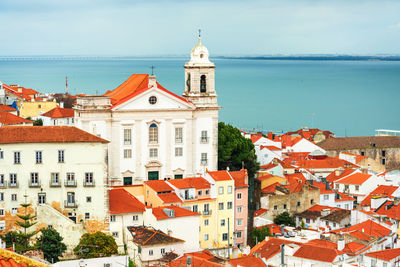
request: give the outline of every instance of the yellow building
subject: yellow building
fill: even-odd
[[[216,211],[215,218],[216,221],[215,230],[216,233],[213,246],[215,248],[227,248],[229,243],[232,247],[234,240],[234,224],[235,190],[234,181],[230,175],[227,171],[208,171],[204,177],[211,183],[212,187],[211,197],[216,197],[215,210]]]
[[[19,116],[26,118],[28,117],[32,118],[36,118],[40,115],[51,110],[57,106],[57,105],[56,101],[23,101],[19,103]]]
[[[268,174],[264,174],[266,175],[260,176],[257,178],[261,183],[261,190],[273,184],[278,183],[282,185],[284,185],[288,184],[288,182],[286,178],[274,175]]]

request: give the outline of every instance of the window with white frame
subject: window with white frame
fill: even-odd
[[[132,134],[131,129],[124,129],[124,145],[131,145],[132,141]]]
[[[227,202],[227,209],[232,209],[233,205],[233,203],[231,202]]]
[[[130,149],[124,149],[124,158],[132,158],[132,150]]]
[[[242,211],[242,206],[238,206],[237,209],[237,213],[241,213]]]
[[[14,164],[20,164],[21,162],[21,153],[19,152],[14,152]]]
[[[17,201],[17,194],[11,194],[11,201]]]
[[[0,216],[4,216],[4,209],[0,209]]]
[[[36,150],[35,155],[36,164],[41,164],[42,162],[42,151],[37,151]]]
[[[192,211],[197,213],[198,211],[198,205],[193,205],[192,207]]]
[[[85,220],[89,220],[90,218],[90,213],[85,213]]]
[[[242,236],[242,231],[236,231],[236,236],[237,238],[241,238]]]
[[[223,241],[227,241],[228,239],[228,233],[223,233],[222,238]]]
[[[220,225],[223,226],[225,226],[225,219],[221,219],[220,221]]]
[[[151,248],[149,251],[149,255],[152,256],[153,254],[153,250]]]
[[[224,208],[224,203],[222,202],[218,204],[219,210],[223,210]]]
[[[51,185],[59,185],[59,173],[51,173]]]
[[[157,124],[153,123],[151,125],[150,123],[149,130],[149,142],[152,143],[158,143],[158,128]]]
[[[12,215],[14,215],[18,213],[18,208],[12,208],[11,211]]]
[[[230,194],[232,193],[232,186],[228,186],[228,188],[227,193]]]
[[[219,192],[220,195],[224,194],[224,186],[223,188],[222,186],[218,188]]]
[[[324,200],[329,200],[329,195],[328,194],[324,194]]]
[[[165,248],[161,248],[160,252],[161,252],[162,255],[165,254]]]
[[[32,186],[38,186],[39,184],[39,176],[37,175],[39,175],[36,171],[35,173],[31,173],[31,177],[30,184]]]
[[[112,232],[112,236],[115,238],[118,238],[118,232]]]
[[[204,225],[207,226],[209,225],[209,219],[205,219],[204,221]]]
[[[242,194],[241,193],[237,193],[237,199],[241,199],[242,198]]]
[[[133,215],[132,218],[133,221],[135,222],[139,220],[138,215]]]
[[[204,241],[208,241],[209,239],[209,235],[208,234],[204,234]]]
[[[58,161],[59,163],[63,163],[65,162],[64,159],[65,161],[64,154],[64,150],[58,150]]]
[[[237,219],[237,225],[240,226],[243,224],[243,219]]]
[[[93,185],[94,183],[93,173],[92,172],[89,172],[85,173],[85,184],[88,185]]]
[[[208,141],[208,136],[207,131],[203,130],[202,132],[201,130],[201,143],[207,143]]]
[[[175,155],[176,157],[180,157],[183,156],[183,148],[181,147],[176,147],[175,150]]]
[[[4,187],[5,185],[5,183],[4,174],[0,174],[0,187]]]
[[[202,165],[206,165],[207,163],[207,153],[201,153],[201,163]]]
[[[154,158],[158,157],[158,149],[156,148],[150,148],[149,151],[150,158]]]
[[[182,143],[183,141],[183,128],[181,127],[176,127],[175,130],[175,143]]]
[[[116,216],[114,215],[110,215],[110,222],[115,222],[116,220]]]
[[[10,187],[16,187],[18,185],[17,180],[17,174],[13,173],[10,173]]]

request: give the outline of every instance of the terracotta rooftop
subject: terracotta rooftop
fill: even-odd
[[[205,250],[201,252],[187,253],[177,259],[165,264],[166,267],[178,267],[187,266],[187,258],[191,258],[192,262],[192,266],[201,267],[222,267],[227,266],[224,264],[224,260],[214,256],[209,252]]]
[[[220,171],[207,171],[210,176],[216,181],[223,181],[232,180],[231,176],[229,174],[226,170],[222,170]]]
[[[1,112],[0,113],[0,124],[7,125],[13,125],[20,124],[33,123],[33,121],[25,119],[8,112],[3,112],[5,111]]]
[[[41,115],[42,116],[49,117],[53,119],[60,118],[67,118],[74,117],[74,110],[72,109],[66,108],[62,108],[58,106]]]
[[[302,258],[314,260],[316,261],[327,262],[333,263],[337,256],[341,254],[338,250],[326,247],[322,247],[318,246],[310,245],[303,244],[292,256]]]
[[[355,173],[346,177],[336,180],[335,183],[350,184],[357,185],[361,185],[373,176],[371,174],[359,173]]]
[[[170,205],[168,206],[164,206],[153,208],[152,207],[152,212],[154,216],[155,216],[157,220],[169,219],[183,217],[200,215],[199,213],[180,207],[174,205]],[[169,215],[167,214],[168,210],[169,210],[173,211],[173,215]]]
[[[254,253],[260,253],[261,258],[265,258],[267,260],[277,254],[280,253],[282,244],[291,244],[300,245],[301,243],[291,241],[283,239],[273,238],[268,238],[268,240],[264,240],[259,243],[252,248],[251,247],[250,254],[248,254],[254,256]]]
[[[0,112],[3,111],[8,111],[6,112],[12,111],[10,112],[15,111],[16,111],[16,109],[10,106],[6,105],[0,105]]]
[[[388,236],[391,232],[391,230],[373,221],[369,220],[368,220],[359,224],[353,225],[352,226],[331,231],[333,233],[348,233],[353,234],[353,232],[357,231],[362,234],[365,235],[373,237],[378,237],[376,238]],[[361,234],[356,234],[359,235],[361,238]]]
[[[339,197],[335,196],[335,202],[349,201],[353,201],[356,200],[352,197],[344,193],[337,191],[334,192],[338,195],[338,196]]]
[[[178,197],[176,193],[172,192],[170,193],[160,193],[156,195],[163,201],[163,203],[167,204],[174,203],[182,203],[182,200]]]
[[[300,168],[311,169],[336,169],[342,167],[342,168],[357,167],[357,166],[349,162],[342,159],[330,157],[328,157],[324,159],[314,159],[304,160],[293,162],[290,163]]]
[[[333,182],[339,179],[347,176],[351,174],[356,170],[354,169],[345,168],[342,172],[339,172],[338,170],[338,175],[336,175],[337,170],[332,171],[326,178],[326,180],[332,183]]]
[[[313,181],[312,185],[319,188],[320,190],[320,194],[334,194],[335,192],[329,187],[327,188],[326,184],[322,182],[319,182]]]
[[[350,210],[341,209],[339,208],[331,207],[320,205],[315,205],[310,208],[300,213],[299,213],[295,215],[303,218],[314,219],[319,218],[323,220],[331,221],[339,223],[340,222],[345,218],[350,216]],[[323,210],[330,210],[330,214],[324,216],[321,214]]]
[[[257,217],[263,214],[268,211],[268,209],[264,209],[263,208],[256,210],[254,213],[254,217]]]
[[[380,259],[386,261],[390,261],[400,256],[400,248],[396,248],[392,249],[387,249],[379,251],[371,252],[364,254],[369,257],[374,258]]]
[[[235,267],[266,267],[265,263],[259,258],[258,258],[254,256],[245,256],[238,258],[229,260],[229,263],[233,265]]]
[[[50,265],[45,264],[25,256],[15,253],[15,252],[0,248],[0,266],[3,267],[47,267]]]
[[[349,137],[331,138],[327,139],[319,144],[323,149],[328,150],[341,150],[360,149],[364,149],[387,148],[391,148],[400,147],[400,136],[368,136],[364,137]]]
[[[274,163],[270,163],[265,165],[260,166],[260,170],[268,170],[274,168],[278,166],[279,165]]]
[[[400,220],[400,205],[394,205],[394,201],[385,201],[379,208],[375,210],[376,213],[380,215],[385,215],[390,218],[397,220]]]
[[[168,180],[168,184],[169,183],[179,189],[186,189],[190,188],[201,189],[209,189],[211,186],[211,184],[205,179],[201,177],[195,177],[193,178],[188,178],[180,179]]]
[[[172,192],[175,190],[163,180],[148,180],[150,181],[145,181],[144,183],[151,188],[156,192],[158,193],[161,192]]]
[[[110,214],[138,213],[146,211],[145,210],[145,205],[141,202],[135,197],[124,189],[113,189],[109,191],[109,202]]]
[[[95,142],[108,143],[109,141],[96,136],[75,127],[65,126],[9,126],[5,127],[0,127],[0,144],[23,143],[69,143],[88,142],[92,143]]]
[[[343,252],[349,255],[358,255],[364,252],[370,248],[371,247],[366,246],[366,245],[355,242],[345,243],[345,249],[344,247]]]
[[[229,173],[234,180],[236,189],[237,188],[248,187],[248,182],[246,182],[247,174],[247,170],[243,169],[239,171],[233,171],[229,172]]]
[[[142,246],[148,246],[162,244],[172,243],[185,242],[184,240],[178,239],[170,236],[162,232],[162,231],[149,228],[142,226],[131,226],[133,227],[128,227],[128,229],[131,234],[133,238],[133,242]]]
[[[371,192],[368,196],[364,198],[360,204],[362,206],[370,206],[371,204],[371,200],[372,198],[387,197],[392,198],[392,194],[399,188],[398,186],[380,185],[377,188]]]
[[[315,240],[311,240],[306,243],[308,245],[323,247],[325,247],[335,249],[337,248],[337,244],[333,242],[327,240],[319,239],[313,239]]]

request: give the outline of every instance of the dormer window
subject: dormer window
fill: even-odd
[[[206,75],[201,75],[200,82],[200,91],[201,93],[205,93],[206,91]]]

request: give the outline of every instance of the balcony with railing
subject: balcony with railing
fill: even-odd
[[[56,181],[54,181],[50,180],[49,182],[49,186],[52,187],[61,187],[61,183],[60,180]]]
[[[95,181],[94,180],[92,181],[87,181],[85,180],[83,185],[86,187],[94,187],[95,185]]]
[[[19,186],[19,182],[17,181],[15,182],[9,181],[9,187],[12,188],[18,188]]]
[[[67,208],[77,208],[78,206],[77,202],[75,201],[73,202],[65,200],[64,203],[64,207]]]
[[[201,213],[205,216],[211,216],[212,214],[212,210],[205,210]]]
[[[39,180],[35,181],[30,180],[29,183],[29,187],[34,188],[39,188],[40,186],[40,181]]]
[[[76,180],[65,180],[64,185],[66,187],[77,187],[77,183]]]

